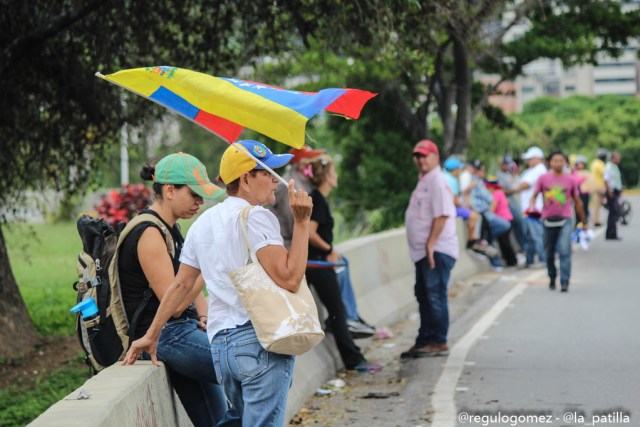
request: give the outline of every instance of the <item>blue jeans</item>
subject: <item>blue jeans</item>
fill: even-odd
[[[341,260],[345,265],[344,267],[336,267],[336,273],[337,279],[340,289],[342,300],[345,307],[347,319],[359,321],[359,316],[356,304],[356,298],[352,286],[349,269],[348,261],[346,257],[342,255]]]
[[[211,344],[211,352],[217,377],[224,386],[225,391],[233,407],[240,415],[242,422],[242,426],[249,427],[273,426],[282,427],[285,421],[285,412],[289,388],[291,387],[295,357],[268,352],[261,347],[251,322],[245,324],[231,329],[225,329],[217,333]]]
[[[571,275],[571,235],[573,228],[573,224],[571,219],[567,219],[563,226],[559,227],[550,227],[544,226],[544,231],[543,236],[548,275],[551,280],[555,280],[557,276],[557,271],[555,263],[555,258],[556,250],[559,256],[560,272],[560,277],[561,283],[568,283]]]
[[[537,254],[540,262],[546,262],[546,259],[543,242],[543,236],[542,224],[540,220],[533,218],[525,218],[524,222],[527,234],[526,236],[527,240],[526,249],[526,266],[533,264],[535,255]]]
[[[489,211],[485,211],[482,215],[487,222],[488,227],[489,231],[489,243],[492,243],[505,233],[508,232],[511,227],[510,222],[504,219]]]
[[[216,381],[216,377],[211,358],[209,342],[206,332],[197,328],[197,320],[190,318],[170,320],[163,329],[158,343],[157,354],[158,360],[163,362],[167,367],[171,383],[179,397],[188,415],[195,427],[205,426],[209,427],[216,424],[224,417],[228,407],[226,397],[223,389]],[[145,359],[149,357],[145,352]]]
[[[512,229],[517,242],[522,250],[524,251],[526,247],[526,229],[525,231],[526,224],[524,223],[525,219],[522,217],[522,213],[518,207],[511,203],[508,205],[513,216],[512,225]]]
[[[447,289],[451,271],[456,261],[453,257],[439,252],[434,252],[435,268],[430,268],[426,257],[415,263],[416,271],[415,295],[419,305],[420,321],[420,326],[416,340],[415,345],[421,347],[430,344],[446,343],[449,325],[448,298]]]

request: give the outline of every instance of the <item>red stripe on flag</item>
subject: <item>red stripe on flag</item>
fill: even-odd
[[[227,142],[231,143],[237,140],[244,128],[244,127],[233,122],[202,110],[200,110],[194,120],[197,123],[202,125],[216,134]]]
[[[326,111],[342,115],[354,119],[358,119],[361,111],[365,103],[377,95],[377,94],[357,89],[346,89],[346,93],[340,97],[331,104],[325,108]]]

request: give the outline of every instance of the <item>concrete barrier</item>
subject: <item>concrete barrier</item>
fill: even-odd
[[[140,426],[187,426],[191,425],[180,402],[170,386],[165,369],[152,366],[149,362],[139,362],[133,366],[123,367],[113,366],[87,381],[84,385],[50,408],[32,423],[31,427],[68,426],[117,427]],[[414,275],[414,266],[409,257],[405,229],[396,229],[351,240],[335,247],[349,259],[351,276],[360,314],[369,322],[379,326],[389,325],[399,320],[418,307],[413,293]],[[310,352],[296,359],[293,384],[290,390],[287,408],[287,419],[291,418],[302,406],[306,398],[343,367],[331,334],[324,341]],[[459,280],[488,267],[488,263],[469,256],[462,243],[466,241],[464,223],[458,220],[458,234],[461,245],[461,253],[452,273],[452,281]],[[76,399],[81,389],[90,393],[90,398],[85,400]],[[371,344],[371,339],[357,341],[364,351]],[[318,303],[322,317],[324,313],[323,307]]]

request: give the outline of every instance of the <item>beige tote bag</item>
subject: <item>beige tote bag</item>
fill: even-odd
[[[248,250],[248,263],[244,266],[230,271],[229,275],[240,296],[242,302],[248,314],[260,343],[265,350],[276,353],[291,355],[301,355],[313,348],[325,337],[319,322],[317,308],[305,277],[303,277],[299,290],[294,293],[280,287],[272,280],[258,261],[248,238],[247,226],[249,213],[252,206],[244,208],[239,215],[239,219],[245,245]]]

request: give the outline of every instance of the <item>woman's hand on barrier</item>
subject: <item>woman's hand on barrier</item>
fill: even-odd
[[[158,340],[151,338],[145,335],[132,343],[125,357],[121,363],[121,365],[130,365],[134,364],[136,360],[138,360],[144,351],[145,351],[151,356],[151,360],[153,364],[157,366],[161,366],[157,359],[156,351],[157,349]]]
[[[295,182],[292,178],[289,182],[288,190],[291,210],[293,216],[296,221],[301,221],[308,220],[311,215],[313,205],[312,200],[308,193],[301,189],[295,190]]]

